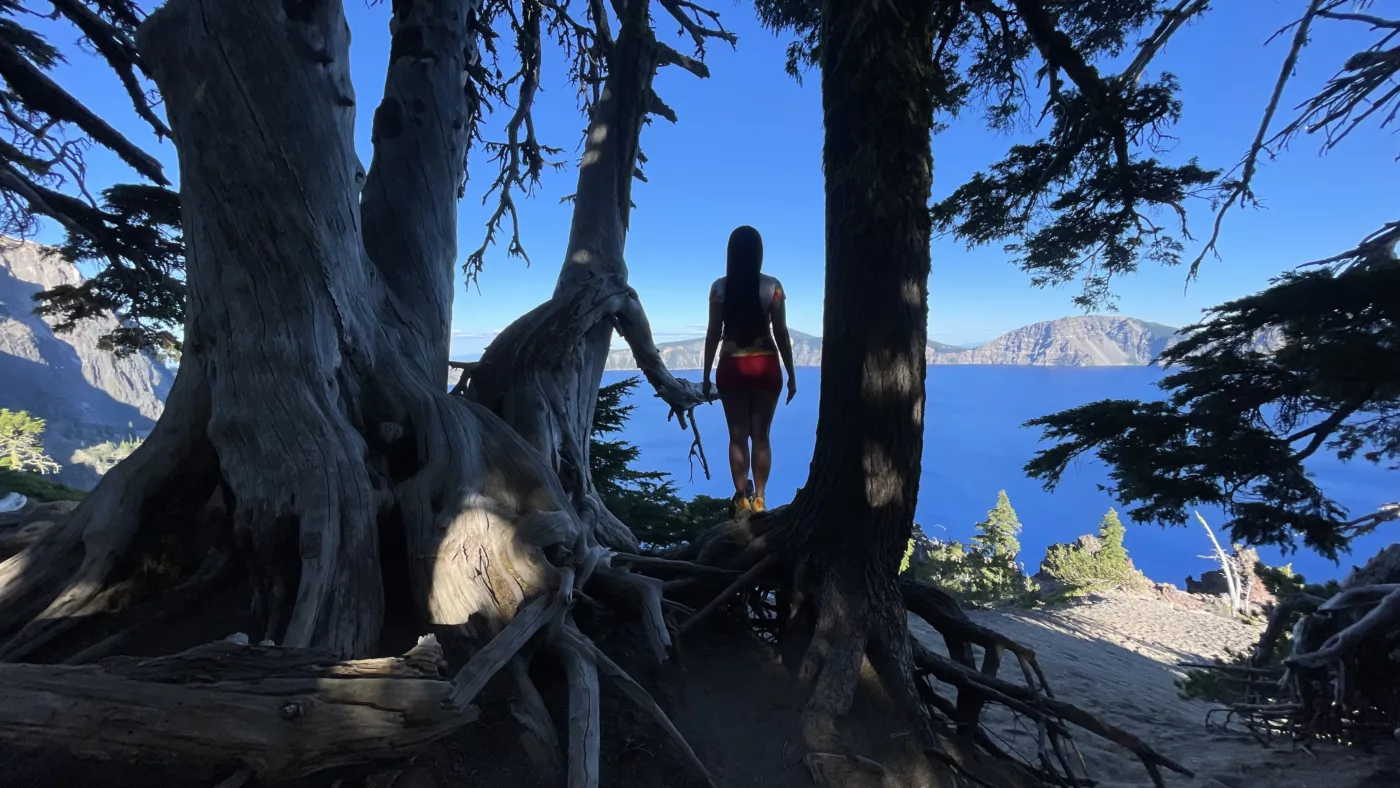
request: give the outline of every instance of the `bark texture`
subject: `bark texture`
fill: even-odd
[[[460,712],[488,679],[520,656],[512,675],[523,688],[530,684],[526,643],[539,634],[568,665],[573,707],[567,769],[579,786],[597,785],[598,658],[585,638],[565,635],[573,589],[593,579],[638,599],[657,655],[664,659],[671,639],[661,611],[660,581],[611,568],[600,542],[636,544],[625,528],[590,503],[586,441],[608,336],[615,324],[650,346],[650,333],[621,259],[632,170],[654,70],[670,50],[656,47],[642,2],[633,4],[613,53],[627,68],[617,75],[593,125],[579,195],[583,216],[570,259],[598,261],[561,276],[560,296],[524,320],[527,354],[498,391],[514,408],[497,407],[520,431],[487,408],[444,391],[457,234],[455,216],[475,107],[467,72],[476,64],[479,0],[405,0],[393,3],[391,54],[384,99],[375,115],[373,163],[367,173],[354,151],[348,27],[340,0],[169,0],[139,30],[140,51],[163,96],[180,162],[189,299],[183,359],[165,414],[147,441],[59,525],[46,529],[0,565],[0,656],[12,662],[36,654],[82,664],[120,650],[133,631],[165,617],[236,567],[246,575],[259,628],[251,638],[288,651],[242,654],[247,674],[265,673],[268,681],[188,688],[181,659],[147,664],[139,681],[111,666],[15,672],[17,709],[55,701],[63,746],[88,752],[159,751],[161,739],[180,736],[179,716],[145,736],[81,739],[75,732],[99,717],[144,720],[142,709],[190,701],[248,721],[255,744],[207,727],[169,757],[220,758],[247,744],[250,769],[279,778],[414,747],[464,722]],[[415,624],[439,636],[456,663],[472,657],[440,710],[439,684],[379,683],[373,709],[355,710],[357,683],[338,706],[339,685],[303,672],[279,685],[281,659],[360,660],[379,652],[388,585],[414,602]],[[320,754],[300,766],[274,760],[278,726],[260,693],[313,693],[322,686],[329,711],[303,744]],[[544,703],[524,703],[538,762],[559,760]],[[99,639],[87,625],[113,611],[130,612],[138,627]],[[700,397],[663,372],[651,374],[684,416]],[[539,354],[534,339],[573,331],[576,339],[561,359]],[[384,550],[406,558],[407,575],[386,573]],[[548,418],[559,413],[565,442],[549,442]],[[33,744],[16,721],[0,738]],[[583,447],[561,467],[557,445]],[[545,422],[529,421],[530,408],[544,409]]]
[[[695,384],[675,378],[663,364],[638,294],[628,284],[624,248],[631,207],[631,185],[637,170],[640,132],[656,105],[652,84],[658,68],[671,60],[672,50],[656,42],[644,1],[621,3],[622,26],[607,56],[607,75],[601,97],[590,118],[574,199],[575,207],[565,259],[551,299],[512,323],[493,341],[471,373],[467,396],[494,411],[552,464],[576,510],[601,544],[618,550],[636,551],[636,538],[601,503],[589,475],[589,440],[599,385],[615,328],[627,340],[644,375],[685,430],[696,406],[706,401]]]
[[[31,665],[0,665],[0,738],[25,747],[60,747],[77,754],[101,757],[124,756],[141,761],[155,750],[204,770],[245,770],[270,784],[342,766],[401,759],[476,718],[475,708],[449,703],[452,684],[441,675],[446,663],[435,641],[428,639],[403,657],[342,662],[326,656],[227,642],[213,643],[163,658],[111,660],[99,666],[59,668]]]
[[[360,658],[376,650],[385,613],[379,537],[385,522],[409,560],[409,581],[425,623],[446,637],[484,642],[526,599],[544,592],[554,572],[541,553],[548,546],[580,547],[582,532],[553,471],[497,417],[442,390],[456,245],[454,216],[473,108],[462,75],[475,57],[474,0],[418,0],[394,4],[392,59],[383,103],[376,115],[374,166],[366,174],[353,149],[354,98],[349,75],[349,32],[340,2],[171,0],[142,26],[139,46],[163,94],[180,160],[189,293],[185,352],[166,414],[148,440],[83,502],[65,524],[0,566],[0,627],[12,635],[0,650],[6,659],[19,659],[80,624],[85,616],[138,602],[172,583],[143,569],[166,537],[201,515],[212,496],[228,514],[232,527],[212,528],[205,542],[236,550],[254,592],[254,608],[265,628],[254,639]],[[197,543],[163,559],[177,581],[196,572],[205,551]]]
[[[894,576],[913,525],[923,447],[925,357],[931,224],[928,209],[932,178],[930,135],[933,107],[925,81],[932,59],[932,2],[833,2],[823,3],[821,68],[825,138],[823,161],[826,178],[826,293],[820,411],[811,477],[794,505],[796,579],[816,611],[815,635],[801,671],[816,683],[808,715],[809,745],[833,747],[837,720],[849,709],[866,651],[902,707],[913,712],[922,708],[914,693],[908,629]]]

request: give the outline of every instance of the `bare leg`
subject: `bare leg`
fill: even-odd
[[[749,444],[751,424],[751,391],[741,389],[719,392],[730,435],[729,448],[729,460],[736,493],[746,495],[750,464]]]
[[[752,443],[751,458],[756,498],[766,498],[766,485],[771,471],[772,457],[770,438],[770,430],[781,391],[756,390],[751,392],[750,430]]]

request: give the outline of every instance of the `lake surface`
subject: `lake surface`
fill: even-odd
[[[1069,469],[1054,493],[1047,492],[1020,471],[1040,445],[1038,430],[1021,427],[1027,419],[1107,398],[1160,399],[1155,383],[1164,375],[1157,367],[1069,368],[991,366],[936,366],[929,368],[927,426],[917,520],[932,538],[966,540],[1004,488],[1023,525],[1022,559],[1033,573],[1049,545],[1096,531],[1099,518],[1112,506],[1124,510],[1096,486],[1108,482],[1105,468],[1095,459],[1085,459]],[[713,478],[706,481],[697,462],[692,471],[687,456],[692,437],[665,420],[666,408],[642,382],[630,402],[636,406],[625,437],[641,449],[638,467],[673,473],[685,497],[701,493],[725,498],[733,493],[726,460],[727,435],[719,404],[696,411]],[[799,394],[789,406],[780,404],[773,429],[774,465],[768,493],[769,506],[787,502],[806,480],[814,445],[818,400],[819,369],[798,369]],[[1154,580],[1184,586],[1184,577],[1213,569],[1209,542],[1198,522],[1182,528],[1131,524],[1123,517],[1129,528],[1126,545],[1135,563]],[[1395,498],[1395,473],[1365,462],[1341,463],[1329,454],[1308,465],[1324,490],[1358,517]],[[1290,563],[1311,580],[1338,578],[1392,541],[1400,524],[1391,524],[1353,544],[1353,552],[1335,563],[1304,549],[1288,556],[1273,548],[1260,550],[1266,563]],[[1223,512],[1205,506],[1200,512],[1214,527],[1226,521]],[[604,384],[639,373],[606,372]],[[676,374],[699,381],[698,370]]]

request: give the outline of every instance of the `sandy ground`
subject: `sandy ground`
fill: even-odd
[[[1364,752],[1359,749],[1314,745],[1306,751],[1281,743],[1267,749],[1245,735],[1207,729],[1205,722],[1209,704],[1179,699],[1173,681],[1181,673],[1174,665],[1181,661],[1203,661],[1255,642],[1259,629],[1200,611],[1186,610],[1152,597],[1106,596],[1057,610],[1022,613],[973,612],[974,619],[1034,648],[1056,694],[1137,735],[1196,773],[1195,779],[1169,775],[1167,785],[1224,788],[1400,788],[1400,745]],[[1106,788],[1136,788],[1153,784],[1136,759],[1097,737],[1081,732],[1076,739],[1093,775]],[[994,733],[1004,740],[1034,752],[1034,738],[1008,714],[988,718]],[[942,652],[942,640],[921,621],[910,618],[915,634]]]

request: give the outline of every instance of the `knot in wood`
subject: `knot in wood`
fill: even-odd
[[[298,702],[284,704],[280,707],[279,712],[280,716],[287,721],[293,721],[303,716],[305,711],[303,705]]]
[[[401,439],[405,433],[403,426],[395,422],[386,422],[380,422],[379,429],[380,439],[387,444],[391,444]]]

